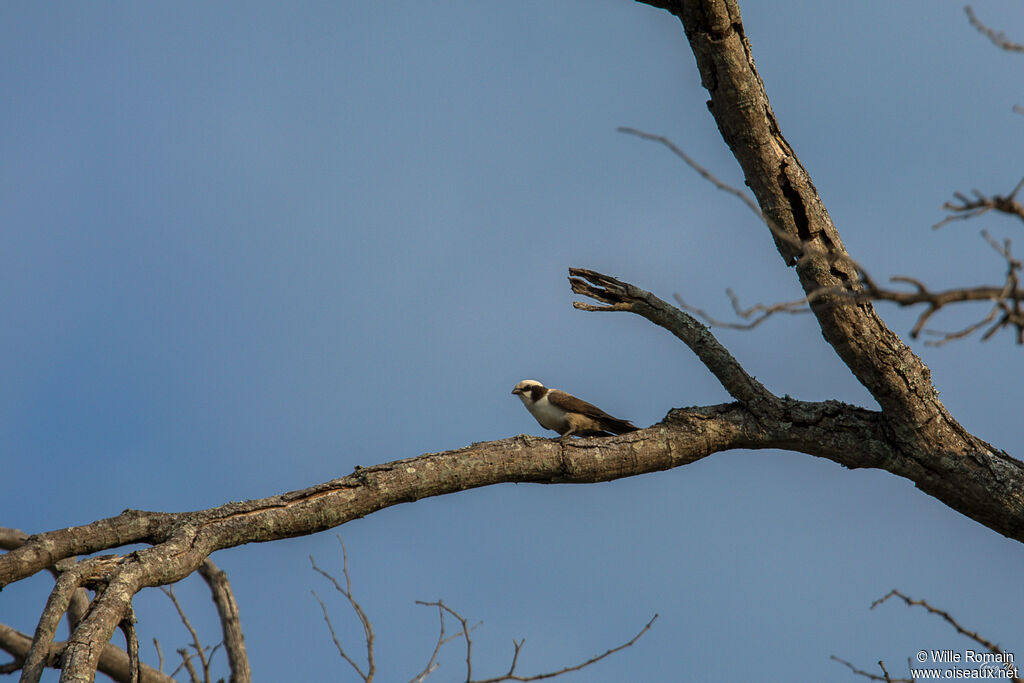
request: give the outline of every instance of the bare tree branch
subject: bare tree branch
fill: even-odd
[[[130,683],[139,683],[140,669],[138,640],[135,626],[136,620],[133,609],[129,608],[127,615],[121,620],[120,627],[124,634],[126,642],[126,649],[129,659],[129,679]]]
[[[974,631],[969,630],[963,627],[947,612],[931,606],[927,601],[910,598],[898,590],[894,589],[887,594],[872,603],[870,610],[884,603],[893,597],[900,598],[908,607],[919,606],[931,613],[940,617],[960,634],[972,640],[990,652],[1000,657],[1003,662],[1013,662],[1013,655],[1009,655],[996,644],[984,638]],[[1013,677],[1009,680],[1020,682],[1021,678]]]
[[[856,292],[861,277],[848,255],[838,232],[812,182],[787,140],[773,111],[754,61],[737,2],[714,0],[646,0],[648,4],[668,10],[680,19],[710,99],[708,107],[722,136],[744,172],[745,181],[772,226],[789,236],[789,240],[774,239],[783,262],[793,265],[805,294],[846,288]],[[905,343],[885,325],[870,302],[853,302],[838,296],[818,299],[811,306],[825,340],[878,403],[901,450],[931,453],[927,460],[963,457],[955,454],[992,452],[992,448],[966,431],[945,408],[931,382],[929,370]],[[795,240],[805,247],[800,251],[793,247]]]
[[[580,268],[570,268],[570,284],[573,292],[595,299],[604,305],[574,302],[574,308],[587,311],[625,311],[635,313],[668,330],[690,347],[728,392],[756,415],[778,415],[780,400],[746,372],[740,364],[703,324],[649,292],[597,272]]]
[[[665,136],[657,135],[629,127],[618,127],[617,132],[633,135],[643,139],[660,143],[670,150],[700,175],[719,189],[736,197],[741,201],[762,221],[768,220],[757,205],[750,199],[749,195],[731,185],[720,180],[708,170],[702,166]]]
[[[190,653],[186,647],[176,650],[182,659],[182,664],[187,670],[194,682],[211,683],[211,660],[216,651],[220,647],[220,643],[212,648],[203,645],[197,632],[191,623],[176,596],[171,585],[160,589],[171,599],[182,623],[188,631],[192,639],[192,647],[194,654]],[[202,671],[201,679],[191,660],[193,655],[199,660]]]
[[[226,574],[207,558],[200,566],[198,571],[209,587],[217,610],[222,629],[223,641],[230,670],[230,683],[249,683],[252,677],[241,625],[238,606]]]
[[[972,199],[959,192],[954,193],[955,202],[948,201],[941,207],[951,214],[934,225],[932,229],[938,229],[955,220],[966,220],[978,217],[992,210],[1024,220],[1024,205],[1020,204],[1016,198],[1024,183],[1023,178],[1008,195],[986,195],[977,190],[973,190],[974,198]]]
[[[963,627],[950,615],[945,611],[932,607],[928,602],[911,598],[894,588],[887,594],[872,603],[869,609],[873,609],[894,597],[901,599],[908,607],[917,606],[922,607],[932,614],[939,616],[956,630],[959,634],[971,639],[996,657],[995,663],[1001,664],[1006,675],[1001,677],[1006,680],[1011,680],[1020,683],[1022,679],[1016,676],[1017,671],[1013,664],[1014,659],[1013,655],[1005,652],[998,645]],[[882,676],[859,669],[849,662],[833,655],[831,659],[845,665],[857,675],[865,677],[871,680],[904,683],[913,683],[913,678],[892,678],[881,660],[877,663],[883,672]]]
[[[516,674],[519,655],[526,640],[513,641],[514,653],[508,672],[500,676],[479,680],[473,678],[473,657],[471,632],[481,624],[470,625],[467,619],[440,600],[431,602],[416,600],[416,604],[437,608],[440,622],[439,634],[434,648],[425,668],[412,679],[411,683],[422,683],[438,666],[438,656],[442,647],[452,640],[461,637],[465,642],[466,683],[499,683],[503,681],[534,681],[552,678],[571,672],[581,670],[613,654],[631,646],[645,633],[649,630],[657,618],[657,613],[633,639],[602,654],[594,656],[580,664],[545,673],[529,676]],[[343,564],[344,586],[332,575],[317,566],[314,559],[310,557],[313,569],[331,582],[336,590],[343,595],[358,618],[363,628],[368,663],[366,672],[345,652],[335,631],[325,604],[314,590],[313,594],[320,606],[333,641],[340,655],[356,672],[365,683],[372,683],[375,675],[374,648],[375,639],[371,621],[353,594],[348,566],[347,551],[339,534],[338,539],[343,551]],[[445,614],[455,619],[460,624],[460,631],[446,638]]]
[[[365,612],[355,598],[351,589],[351,580],[348,568],[347,550],[340,535],[337,535],[338,540],[342,548],[343,558],[343,574],[345,581],[344,587],[331,575],[318,567],[315,562],[314,558],[310,556],[312,568],[318,573],[331,581],[336,591],[344,596],[357,616],[364,631],[367,661],[367,669],[365,674],[358,665],[343,649],[335,633],[324,604],[317,594],[313,593],[322,608],[324,616],[335,644],[340,654],[366,683],[371,683],[375,675],[376,669],[374,650],[375,637],[371,623]]]
[[[986,36],[998,47],[1007,51],[1016,52],[1024,52],[1024,45],[1009,40],[1002,32],[998,32],[982,23],[977,17],[970,5],[964,7],[970,23],[974,27],[981,33]]]
[[[874,674],[870,672],[862,670],[856,667],[851,663],[832,654],[830,658],[835,661],[844,665],[848,668],[856,675],[868,678],[868,679],[878,681],[883,681],[887,683],[914,683],[913,679],[905,678],[900,678],[896,679],[892,678],[885,667],[883,662],[879,660],[878,665],[882,671],[882,675]]]
[[[105,586],[74,634],[65,659],[65,671],[94,672],[98,653],[130,606],[132,596],[144,586],[172,584],[198,568],[210,553],[222,548],[313,533],[397,504],[501,482],[576,483],[603,481],[680,466],[720,451],[738,448],[783,448],[825,457],[850,467],[878,467],[908,478],[939,499],[1007,535],[1024,541],[1024,470],[1021,463],[998,451],[975,451],[968,457],[932,457],[925,444],[898,451],[888,422],[880,414],[835,402],[814,403],[776,397],[753,379],[701,324],[648,292],[591,270],[573,269],[574,289],[604,303],[597,309],[630,311],[649,318],[686,342],[725,385],[758,409],[754,412],[743,403],[672,411],[659,425],[618,437],[581,439],[570,443],[524,436],[358,469],[351,475],[292,493],[189,513],[168,514],[126,511],[117,517],[30,537],[22,546],[0,556],[0,586],[29,575],[67,557],[148,541],[153,546],[114,558],[92,558],[79,564],[106,563],[100,575]]]
[[[519,655],[526,640],[513,641],[514,649],[513,657],[507,673],[494,677],[483,679],[474,679],[472,675],[472,640],[470,634],[475,627],[469,626],[467,619],[440,600],[432,602],[416,601],[420,605],[437,607],[442,614],[447,613],[457,620],[462,628],[460,634],[466,641],[466,683],[500,683],[504,681],[514,681],[525,682],[549,679],[586,668],[636,643],[653,625],[658,618],[657,614],[630,640],[616,647],[594,656],[579,664],[540,674],[525,676],[516,673]],[[444,631],[442,615],[442,636]],[[443,638],[439,638],[438,643],[442,642]],[[418,678],[413,681],[423,680]],[[440,645],[435,650],[435,654]]]
[[[160,645],[158,639],[154,637],[153,639],[153,643],[158,655],[158,668],[162,673],[165,663],[164,656]]]

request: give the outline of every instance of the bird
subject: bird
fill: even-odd
[[[511,393],[518,396],[525,406],[542,427],[559,433],[562,438],[573,436],[608,436],[622,434],[638,430],[631,422],[613,417],[595,406],[561,390],[546,387],[539,381],[528,379],[517,383]]]

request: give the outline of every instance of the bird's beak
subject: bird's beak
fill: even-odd
[[[517,394],[521,392],[517,389],[513,389],[515,390],[512,390],[511,394]]]

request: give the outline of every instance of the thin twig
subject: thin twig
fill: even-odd
[[[718,189],[733,195],[739,199],[761,220],[767,219],[755,202],[747,194],[728,184],[721,181],[709,171],[702,166],[665,136],[657,135],[629,127],[619,126],[617,132],[633,135],[646,140],[657,142],[665,146],[705,179],[713,184]]]
[[[320,604],[335,644],[340,654],[356,671],[366,683],[371,683],[375,675],[376,670],[374,652],[374,633],[371,621],[353,595],[351,588],[351,579],[348,568],[347,551],[340,535],[337,536],[343,552],[343,574],[345,581],[344,588],[334,577],[317,566],[313,557],[309,556],[312,566],[315,571],[331,581],[335,589],[345,597],[356,614],[363,628],[366,646],[367,669],[365,673],[344,651],[337,638],[323,602],[314,591],[314,595]]]
[[[921,606],[930,613],[940,617],[960,634],[974,641],[994,654],[1006,656],[1005,652],[996,644],[980,636],[977,632],[971,631],[963,627],[947,612],[933,607],[926,600],[912,599],[896,589],[894,589],[887,594],[872,603],[869,609],[873,609],[894,597],[901,599],[908,607],[915,606]]]
[[[203,646],[197,632],[189,620],[175,594],[172,586],[168,586],[160,588],[171,600],[175,607],[181,621],[191,635],[193,642],[192,646],[200,663],[203,670],[203,683],[210,683],[210,663],[206,652],[207,648]],[[192,665],[190,659],[186,659],[186,666],[191,674],[194,670]],[[185,650],[179,649],[178,652],[180,654]]]
[[[161,647],[157,638],[155,636],[153,639],[153,643],[157,652],[158,658],[158,669],[162,674],[165,662]]]
[[[856,668],[853,664],[832,654],[831,659],[844,665],[850,669],[854,674],[865,677],[871,680],[879,681],[883,681],[887,683],[914,683],[913,679],[906,678],[894,679],[890,676],[882,661],[879,661],[878,664],[884,673],[880,676],[876,674]]]
[[[970,24],[987,37],[998,47],[1005,50],[1013,52],[1024,52],[1024,44],[1017,43],[1008,39],[1004,33],[996,31],[982,23],[975,14],[971,6],[964,7],[970,23]]]
[[[556,677],[568,673],[581,670],[607,657],[633,645],[651,628],[658,617],[657,614],[629,641],[574,666],[568,666],[558,670],[529,676],[523,676],[515,673],[519,655],[526,640],[513,640],[514,652],[508,672],[502,675],[490,678],[473,680],[472,675],[472,641],[469,634],[475,627],[470,627],[467,620],[460,614],[441,601],[431,602],[417,601],[418,605],[433,606],[449,614],[459,622],[462,628],[461,634],[466,640],[466,683],[499,683],[505,681],[513,681],[524,682],[543,680]]]
[[[1024,185],[1024,177],[1009,194],[988,196],[976,189],[971,191],[975,198],[970,198],[960,192],[953,192],[956,202],[948,201],[943,204],[942,208],[950,212],[950,215],[933,225],[933,229],[938,229],[955,220],[966,220],[978,217],[993,210],[1024,220],[1024,206],[1017,201],[1016,196]]]

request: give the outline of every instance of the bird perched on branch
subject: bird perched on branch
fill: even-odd
[[[613,417],[595,406],[563,391],[548,388],[536,380],[523,380],[517,384],[511,393],[517,395],[529,411],[543,427],[558,432],[562,437],[575,436],[610,436],[638,430],[630,422]]]

